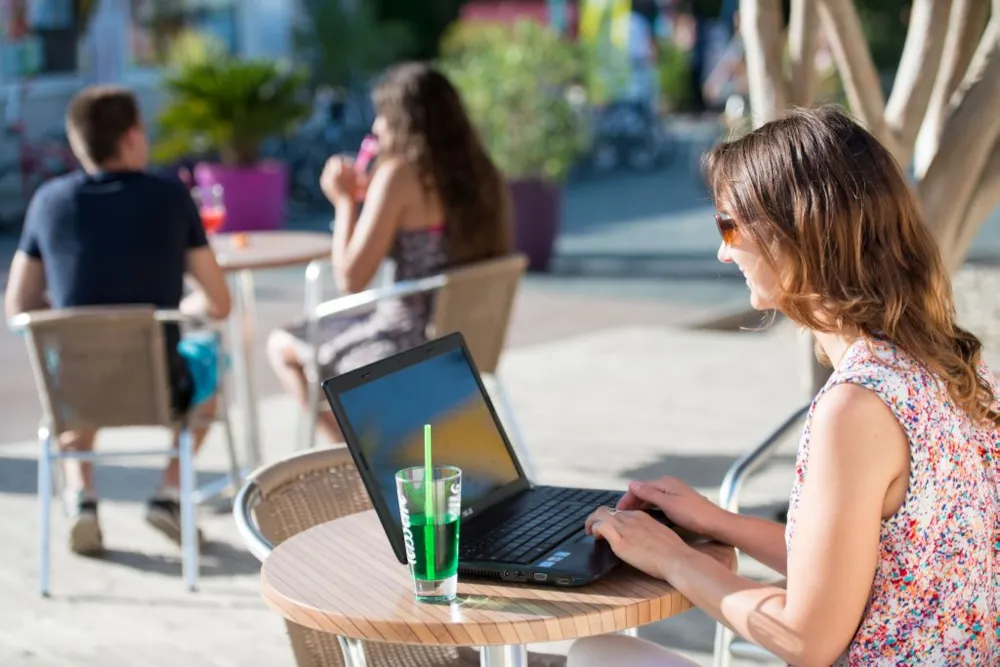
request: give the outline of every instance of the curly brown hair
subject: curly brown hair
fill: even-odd
[[[942,380],[952,401],[976,420],[985,419],[1000,427],[1000,411],[991,385],[979,372],[982,345],[977,337],[957,325],[951,285],[937,246],[922,219],[921,210],[896,160],[872,135],[835,106],[794,110],[740,138],[718,146],[707,156],[707,175],[716,203],[734,218],[741,234],[747,235],[779,277],[778,309],[795,322],[816,331],[857,330],[869,344],[876,339],[890,340]]]
[[[373,100],[376,112],[384,118],[390,133],[390,144],[381,146],[381,156],[399,156],[416,167],[422,178],[425,191],[437,193],[445,210],[445,239],[449,265],[458,265],[508,254],[511,246],[509,195],[506,182],[488,155],[454,87],[444,75],[427,63],[413,62],[398,65],[389,70],[374,91]]]

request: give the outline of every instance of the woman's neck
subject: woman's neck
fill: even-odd
[[[814,332],[817,341],[825,354],[835,369],[839,366],[841,360],[849,348],[858,340],[859,336],[858,332],[836,331],[838,332]]]

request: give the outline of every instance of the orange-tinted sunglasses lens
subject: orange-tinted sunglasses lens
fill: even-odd
[[[735,245],[737,238],[737,229],[735,221],[731,218],[723,216],[719,214],[715,214],[715,218],[720,235],[724,244],[728,246]]]

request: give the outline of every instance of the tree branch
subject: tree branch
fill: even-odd
[[[895,156],[899,153],[896,138],[888,129],[884,119],[885,101],[882,85],[868,46],[856,8],[851,0],[819,0],[819,15],[846,92],[852,112]]]
[[[816,76],[815,56],[818,44],[819,22],[816,5],[813,0],[792,0],[789,30],[789,52],[791,64],[791,73],[790,98],[792,104],[804,106],[811,104],[814,96]]]
[[[753,124],[757,127],[778,117],[785,108],[788,100],[787,83],[782,72],[783,34],[781,0],[740,0],[740,23],[746,56],[747,74]]]
[[[892,91],[885,110],[886,124],[898,141],[900,153],[896,156],[904,166],[908,164],[934,87],[935,77],[928,75],[929,65],[940,61],[944,49],[948,23],[950,4],[947,0],[915,0],[910,15],[908,32]]]
[[[952,99],[947,116],[943,124],[938,148],[923,178],[919,180],[917,190],[924,206],[927,222],[942,248],[945,258],[953,258],[958,232],[1000,132],[1000,14],[990,21],[964,80]]]
[[[953,246],[951,268],[956,269],[965,258],[982,225],[1000,205],[1000,139],[998,139],[993,148],[988,162],[978,183],[967,211],[961,223]]]
[[[982,35],[990,7],[982,0],[954,0],[951,7],[943,51],[924,118],[917,137],[913,154],[915,172],[918,178],[924,177],[938,147],[941,130],[948,107],[949,100],[963,79]]]

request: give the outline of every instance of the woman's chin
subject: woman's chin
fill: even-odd
[[[750,288],[750,297],[749,299],[750,305],[754,310],[763,311],[772,310],[774,307],[770,299],[763,298],[752,288]]]

